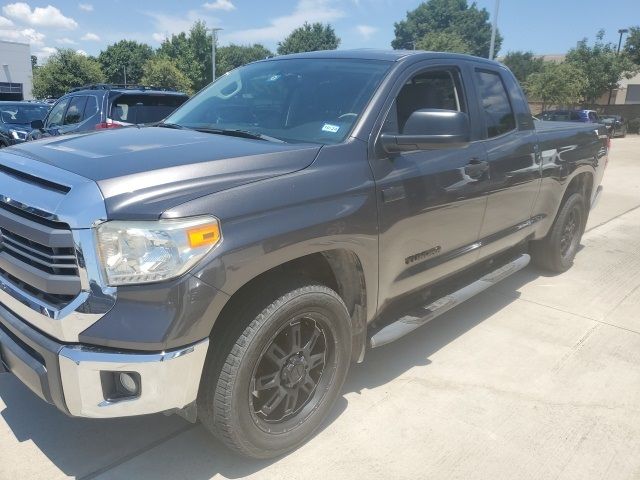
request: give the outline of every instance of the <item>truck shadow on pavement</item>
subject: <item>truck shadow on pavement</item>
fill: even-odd
[[[192,425],[177,416],[156,415],[113,420],[92,420],[69,418],[35,396],[10,375],[0,375],[0,397],[6,406],[0,413],[16,439],[1,438],[6,462],[9,458],[32,468],[30,460],[42,462],[26,442],[31,441],[54,466],[46,466],[54,472],[58,470],[68,476],[84,479],[95,478],[173,478],[177,476],[198,480],[208,479],[217,474],[230,478],[240,478],[256,472],[280,460],[252,461],[232,454],[220,443],[212,438],[201,425]],[[495,287],[457,307],[405,337],[391,344],[369,351],[363,364],[353,366],[343,390],[344,394],[370,389],[383,385],[418,365],[428,365],[430,356],[518,298],[519,288],[541,275],[535,268],[529,267],[501,283],[499,294]],[[342,395],[318,435],[348,408],[348,400]],[[148,460],[152,455],[156,461]]]

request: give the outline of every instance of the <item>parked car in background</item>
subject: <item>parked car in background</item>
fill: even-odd
[[[31,123],[35,120],[42,120],[46,115],[50,107],[43,103],[25,102],[0,102],[0,148],[5,147],[26,141],[27,137],[32,130]]]
[[[627,125],[625,120],[622,116],[618,115],[604,115],[600,117],[601,121],[606,127],[608,132],[611,137],[625,137],[627,132]]]
[[[51,109],[49,114],[42,122],[33,124],[34,131],[29,140],[50,136],[129,126],[136,124],[151,124],[162,120],[188,99],[188,95],[181,92],[153,87],[137,85],[127,85],[95,84],[77,88],[58,99]]]
[[[592,110],[582,109],[580,110],[557,110],[545,111],[540,114],[540,119],[547,121],[572,121],[586,123],[602,123],[596,111]]]

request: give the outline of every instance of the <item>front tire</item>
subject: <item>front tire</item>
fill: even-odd
[[[263,295],[263,299],[252,300],[239,310],[230,327],[236,326],[236,332],[243,327],[239,336],[234,334],[222,335],[221,341],[214,339],[203,377],[198,403],[198,414],[202,423],[229,447],[243,455],[255,458],[272,458],[294,449],[306,441],[322,423],[339,395],[350,365],[351,349],[351,332],[350,317],[344,303],[337,293],[325,286],[298,281],[293,287],[276,289],[277,294]]]
[[[531,250],[533,262],[543,269],[556,273],[566,272],[572,265],[578,249],[586,224],[588,212],[584,198],[580,193],[572,193],[562,205],[551,229],[547,236],[543,239],[532,243]]]

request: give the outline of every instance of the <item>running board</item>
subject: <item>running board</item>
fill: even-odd
[[[417,309],[377,332],[370,340],[371,347],[375,348],[390,343],[420,327],[465,301],[487,289],[502,280],[527,266],[530,261],[530,255],[523,254],[511,262],[487,274],[470,284],[423,307]]]

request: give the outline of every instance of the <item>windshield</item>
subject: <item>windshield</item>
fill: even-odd
[[[9,104],[7,105],[0,105],[0,119],[3,123],[29,125],[32,120],[42,120],[46,115],[50,107],[45,105],[23,104]]]
[[[276,138],[288,142],[335,144],[344,140],[390,66],[389,62],[347,59],[278,59],[247,65],[224,75],[167,118],[166,123],[192,128],[224,130],[243,130]]]

